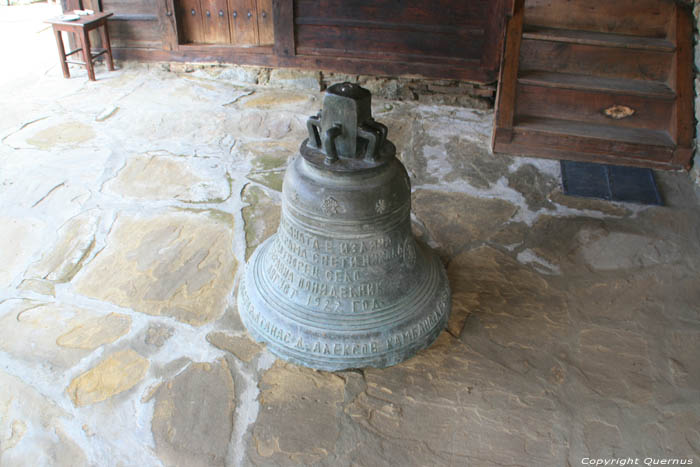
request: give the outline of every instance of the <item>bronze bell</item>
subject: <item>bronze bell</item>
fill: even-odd
[[[258,247],[249,260],[239,289],[238,304],[243,322],[254,338],[265,343],[276,356],[294,363],[325,370],[390,366],[405,360],[432,343],[445,326],[449,315],[451,298],[445,270],[437,255],[413,238],[410,217],[410,182],[404,167],[395,156],[396,148],[387,138],[387,127],[371,118],[371,92],[355,84],[341,83],[327,88],[321,112],[307,121],[309,136],[301,145],[299,154],[289,165],[283,183],[282,217],[277,233]]]

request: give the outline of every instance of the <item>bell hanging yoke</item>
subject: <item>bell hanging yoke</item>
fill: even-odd
[[[313,162],[310,149],[315,149],[324,155],[324,162],[330,170],[357,169],[364,163],[367,168],[376,166],[375,162],[380,158],[380,151],[385,148],[385,157],[387,152],[396,151],[391,143],[386,147],[387,127],[375,121],[371,115],[371,95],[368,90],[349,83],[341,83],[329,87],[324,98],[324,110],[314,117],[310,117],[307,123],[309,134],[304,157]],[[348,163],[360,160],[360,163]]]
[[[329,87],[324,97],[322,110],[307,121],[309,136],[300,146],[300,157],[294,158],[287,170],[283,184],[281,221],[277,233],[260,245],[250,258],[239,288],[238,305],[241,319],[255,340],[266,343],[271,352],[287,361],[322,370],[391,366],[401,362],[432,343],[445,327],[449,314],[451,297],[445,270],[438,257],[412,236],[410,217],[410,182],[404,167],[395,156],[396,148],[387,138],[387,127],[371,118],[371,92],[353,83],[340,83]]]

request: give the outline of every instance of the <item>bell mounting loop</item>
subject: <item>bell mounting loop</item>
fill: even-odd
[[[373,119],[371,113],[371,95],[369,91],[356,84],[345,82],[332,85],[327,89],[323,102],[323,109],[316,115],[306,120],[309,137],[302,145],[301,153],[307,161],[318,167],[334,171],[351,171],[371,169],[383,165],[395,155],[395,146],[387,140],[387,127]]]

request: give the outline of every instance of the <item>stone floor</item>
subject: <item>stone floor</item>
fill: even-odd
[[[451,323],[433,347],[390,369],[324,373],[284,364],[249,339],[237,315],[234,294],[247,255],[277,227],[282,173],[304,135],[305,118],[320,107],[320,94],[307,79],[288,79],[259,86],[245,69],[211,67],[184,73],[158,65],[120,64],[115,73],[98,66],[98,82],[87,82],[84,70],[74,68],[70,81],[62,78],[51,33],[39,23],[53,11],[41,3],[27,7],[0,7],[0,110],[0,466],[215,466],[219,465],[430,466],[575,466],[599,458],[700,460],[700,208],[686,174],[658,174],[667,207],[643,207],[562,196],[557,162],[496,156],[488,151],[491,111],[374,99],[375,118],[386,123],[412,178],[415,227],[422,237],[439,251],[448,269],[454,297]],[[8,47],[20,37],[29,39],[26,51]]]

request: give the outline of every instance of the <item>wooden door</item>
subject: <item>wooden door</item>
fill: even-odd
[[[257,3],[259,42],[260,45],[272,45],[274,42],[274,33],[272,13],[272,0],[258,0]]]
[[[204,26],[203,22],[201,4],[200,0],[178,0],[178,17],[179,35],[181,43],[202,43],[205,41]]]
[[[231,30],[231,43],[235,45],[257,45],[259,42],[258,27],[258,14],[255,0],[228,0],[229,11]]]
[[[230,42],[229,16],[227,0],[200,0],[201,4],[204,29],[204,37],[203,42],[209,44],[226,44]]]

